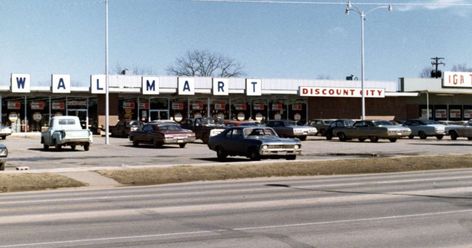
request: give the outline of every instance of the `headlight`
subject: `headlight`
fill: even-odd
[[[265,150],[269,147],[267,145],[263,145],[262,148],[264,150]]]
[[[300,148],[299,145],[295,145],[294,148],[295,149],[299,149]]]

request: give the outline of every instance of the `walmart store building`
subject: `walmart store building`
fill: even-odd
[[[123,75],[109,75],[109,100],[110,126],[119,121],[136,119],[148,121],[159,119],[172,119],[179,122],[187,118],[202,117],[218,117],[226,119],[253,120],[262,121],[276,119],[285,119],[303,122],[316,118],[360,118],[362,89],[360,81],[342,80],[257,79],[245,78],[223,78]],[[30,74],[11,74],[10,85],[0,85],[0,120],[3,125],[11,126],[14,132],[36,132],[48,124],[50,117],[56,115],[78,115],[84,127],[94,129],[105,124],[105,75],[90,75],[90,86],[80,87],[71,85],[70,75],[51,75],[51,86],[33,86]],[[472,77],[468,73],[446,72],[442,79],[414,79],[402,78],[398,81],[365,81],[364,86],[364,93],[366,100],[366,114],[368,118],[405,119],[422,117],[440,120],[460,120],[472,118]]]

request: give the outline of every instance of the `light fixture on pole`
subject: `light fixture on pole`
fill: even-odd
[[[109,3],[108,0],[105,0],[105,75],[106,73],[105,80],[105,144],[109,145],[109,74],[108,67],[109,61],[108,40],[108,7]]]
[[[348,0],[346,4],[345,13],[347,16],[352,11],[360,15],[361,21],[361,87],[362,97],[361,95],[362,101],[362,112],[361,119],[365,121],[365,98],[364,89],[365,73],[364,42],[364,31],[366,16],[369,13],[374,11],[378,9],[382,9],[386,8],[389,12],[393,10],[393,6],[391,4],[378,6],[368,10],[369,11],[365,11],[352,4],[350,0]]]

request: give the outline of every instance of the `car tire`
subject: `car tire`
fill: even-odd
[[[259,152],[255,149],[253,149],[249,151],[249,155],[248,156],[251,161],[257,161],[261,160],[261,158]]]
[[[422,139],[426,139],[427,137],[426,133],[425,133],[422,131],[421,130],[418,134],[421,140]]]
[[[469,137],[466,139],[471,140],[472,140],[472,137]]]
[[[378,142],[379,138],[375,136],[373,136],[369,138],[371,142],[375,143]]]
[[[89,151],[90,147],[90,144],[88,143],[84,145],[84,149],[85,151]]]
[[[2,136],[2,139],[5,140],[6,138],[6,136]]]
[[[286,158],[286,160],[296,160],[296,155],[287,155]]]
[[[4,171],[5,169],[5,162],[0,162],[0,171]]]
[[[414,135],[409,135],[408,138],[410,139],[414,139]]]
[[[180,149],[181,148],[185,148],[186,144],[187,143],[181,143],[183,144],[179,144]]]
[[[458,135],[455,131],[451,131],[450,134],[450,135],[451,140],[457,140],[458,136]]]
[[[442,140],[444,136],[445,135],[436,135],[437,140]]]
[[[305,141],[307,138],[307,136],[301,136],[298,138],[302,141]]]
[[[339,140],[345,142],[343,141],[347,141],[347,139],[344,133],[342,132],[337,134],[339,135],[338,136]]]
[[[161,148],[163,144],[157,140],[155,139],[154,138],[153,143],[154,147],[159,148],[160,146]]]
[[[76,150],[76,145],[71,145],[71,150]]]
[[[359,140],[358,138],[359,142],[363,142],[367,139],[363,138],[359,138]]]
[[[397,138],[389,138],[389,141],[393,143],[397,141]]]
[[[45,150],[49,150],[49,145],[43,144],[43,149]]]
[[[209,137],[205,136],[201,138],[201,139],[203,143],[203,144],[207,144],[209,140]]]
[[[228,155],[224,150],[223,148],[219,147],[216,148],[217,157],[219,161],[225,161]]]
[[[332,134],[327,133],[326,136],[326,140],[332,140]]]

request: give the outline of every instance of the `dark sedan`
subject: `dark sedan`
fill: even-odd
[[[265,157],[283,157],[289,160],[295,160],[296,156],[301,154],[301,143],[299,139],[289,138],[280,138],[272,128],[266,127],[251,126],[249,127],[230,127],[218,135],[210,137],[208,144],[210,149],[216,151],[219,160],[225,160],[227,156],[245,156],[253,160],[259,160]]]
[[[111,126],[110,128],[110,132],[111,136],[120,137],[128,137],[128,135],[131,131],[135,131],[143,124],[136,120],[130,120],[132,121],[126,120],[120,120],[115,126]]]
[[[185,147],[187,143],[194,142],[195,140],[195,133],[190,130],[184,129],[179,126],[180,125],[165,123],[161,124],[157,123],[148,123],[143,126],[142,129],[135,131],[129,133],[129,139],[133,142],[133,146],[137,146],[142,143],[148,144],[152,144],[156,147],[160,147],[166,144],[178,144],[181,148]]]

